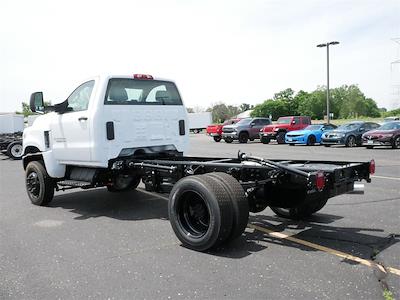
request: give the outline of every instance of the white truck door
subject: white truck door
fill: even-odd
[[[67,162],[71,164],[78,164],[81,162],[90,162],[91,158],[91,137],[90,126],[91,122],[88,108],[95,81],[93,80],[84,83],[74,90],[74,91],[67,99],[68,104],[66,113],[58,114],[51,124],[51,131],[53,143],[53,147],[52,148],[56,159],[61,162]]]

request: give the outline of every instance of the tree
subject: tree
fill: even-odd
[[[242,103],[239,107],[240,112],[248,111],[249,110],[253,109],[254,106],[246,103]]]
[[[16,111],[16,114],[23,114],[25,118],[26,117],[30,115],[34,115],[36,113],[33,113],[30,109],[30,105],[28,103],[24,102],[21,103],[22,107],[22,111]],[[46,106],[51,106],[51,102],[49,102],[45,101],[44,104]]]
[[[238,107],[230,105],[228,106],[223,103],[219,103],[215,104],[208,108],[207,111],[211,112],[212,116],[213,122],[220,123],[224,122],[226,120],[231,118],[236,115],[240,112]]]
[[[186,108],[188,113],[194,113],[194,109],[190,107],[188,107]]]
[[[272,120],[275,120],[282,116],[285,116],[289,114],[289,111],[287,105],[288,104],[281,100],[274,100],[270,99],[265,101],[261,104],[255,106],[253,111],[251,114],[252,117],[267,117],[272,116]]]

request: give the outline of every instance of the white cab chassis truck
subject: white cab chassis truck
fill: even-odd
[[[184,156],[188,146],[189,130],[186,111],[178,90],[174,82],[145,75],[138,74],[129,76],[100,76],[89,79],[77,87],[65,101],[54,106],[45,107],[42,92],[33,93],[30,100],[31,111],[47,113],[37,118],[32,126],[25,129],[23,135],[23,166],[25,170],[27,194],[33,204],[44,206],[51,202],[55,192],[76,188],[88,189],[105,186],[110,193],[136,189],[142,180],[147,191],[169,194],[169,218],[175,234],[185,246],[199,251],[203,251],[239,237],[247,225],[249,212],[260,212],[268,206],[279,216],[294,219],[302,219],[320,210],[332,196],[352,192],[363,192],[363,184],[354,182],[365,180],[370,183],[370,174],[374,172],[375,162],[302,161],[298,160],[271,160],[239,153],[236,158],[194,157]]]

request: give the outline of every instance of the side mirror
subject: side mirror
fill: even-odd
[[[294,119],[291,123],[292,125],[296,124],[296,121]]]
[[[43,93],[41,92],[36,92],[32,94],[31,93],[30,102],[30,108],[32,112],[44,112],[44,108]]]
[[[359,130],[361,132],[363,132],[365,129],[366,128],[360,127]]]
[[[250,127],[254,127],[255,125],[255,123],[253,121],[251,124],[250,122]]]

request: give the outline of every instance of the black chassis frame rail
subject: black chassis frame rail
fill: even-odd
[[[239,152],[237,158],[191,157],[167,155],[163,156],[129,157],[124,158],[120,157],[110,161],[110,167],[112,171],[135,171],[142,176],[147,176],[152,185],[157,188],[163,180],[170,186],[183,177],[198,174],[213,172],[224,172],[230,174],[238,180],[245,190],[258,188],[269,182],[280,185],[289,184],[294,184],[305,187],[308,194],[319,192],[316,186],[316,177],[318,172],[323,172],[325,180],[325,189],[330,197],[345,193],[353,190],[355,181],[365,180],[370,183],[369,162],[324,161],[286,160],[271,160],[249,155]],[[167,192],[162,189],[154,188],[155,192]]]

